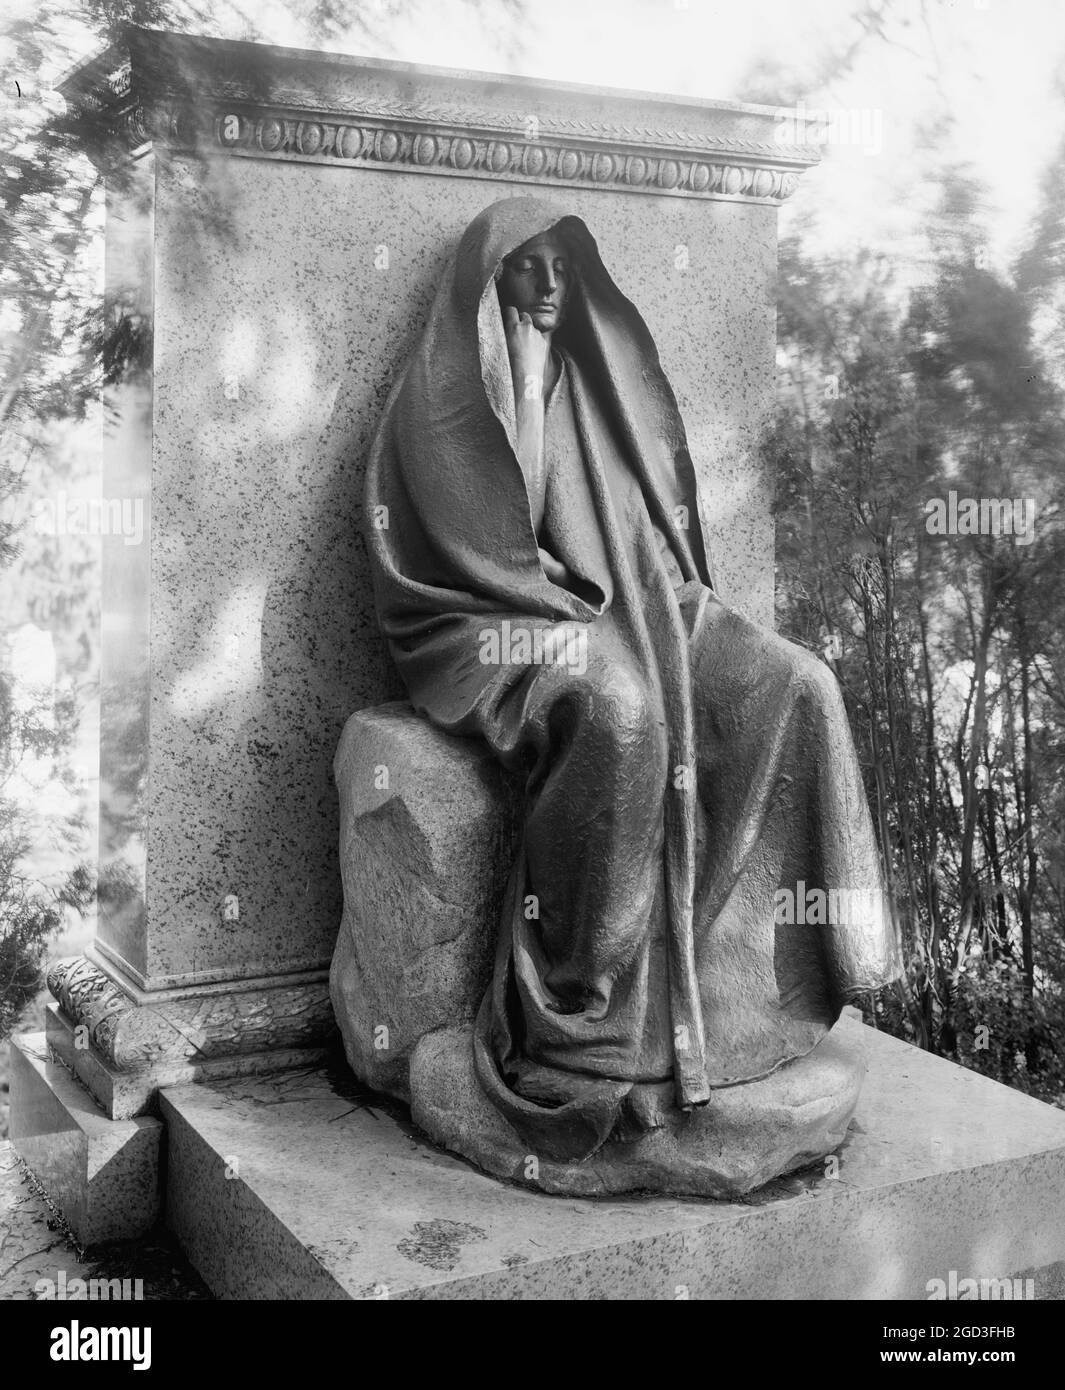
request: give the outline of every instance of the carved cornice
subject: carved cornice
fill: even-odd
[[[154,145],[212,155],[398,170],[437,175],[777,204],[793,192],[803,169],[818,161],[814,146],[779,143],[783,113],[772,109],[607,91],[487,74],[470,74],[130,29],[125,49],[110,50],[72,74],[60,87],[73,106],[94,112],[133,153]]]
[[[659,193],[711,194],[778,202],[795,190],[799,175],[796,171],[765,168],[753,162],[696,160],[678,151],[642,146],[637,153],[588,138],[525,140],[519,132],[500,131],[490,138],[472,134],[469,127],[446,126],[443,120],[424,126],[395,117],[341,123],[316,113],[297,118],[279,110],[242,109],[233,103],[193,126],[180,109],[134,110],[129,118],[133,142],[163,136],[176,146],[207,148],[245,156],[352,166],[371,166],[459,176],[616,188]]]

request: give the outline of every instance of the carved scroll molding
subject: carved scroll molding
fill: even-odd
[[[779,204],[795,190],[801,172],[819,159],[815,146],[780,143],[778,132],[801,129],[793,117],[774,110],[607,91],[484,74],[449,74],[442,70],[130,30],[126,50],[112,50],[72,74],[61,87],[71,104],[100,118],[131,153],[156,145],[208,155],[300,162],[650,194]]]
[[[332,1038],[335,1028],[326,979],[291,983],[282,978],[275,983],[247,987],[242,981],[228,989],[207,988],[153,1002],[134,999],[87,957],[72,957],[53,963],[47,974],[47,985],[74,1030],[84,1028],[83,1042],[117,1072],[130,1072],[179,1061],[206,1061],[233,1056],[320,1045]]]

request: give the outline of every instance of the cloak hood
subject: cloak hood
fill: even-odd
[[[608,575],[598,577],[599,602],[589,602],[550,581],[541,567],[524,475],[517,457],[514,393],[496,278],[504,259],[529,239],[554,228],[570,248],[577,272],[565,320],[553,340],[575,357],[618,431],[620,445],[641,482],[653,521],[670,538],[685,577],[712,586],[695,476],[679,411],[650,333],[640,314],[614,283],[583,220],[548,202],[521,196],[486,207],[468,226],[442,279],[422,337],[393,388],[369,460],[365,497],[367,528],[379,620],[416,705],[420,704],[418,641],[438,631],[441,619],[490,614],[521,614],[551,621],[592,621],[603,612],[611,589]]]

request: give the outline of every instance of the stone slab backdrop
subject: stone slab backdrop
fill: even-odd
[[[780,111],[412,66],[132,29],[124,42],[66,79],[65,97],[108,130],[107,293],[110,309],[136,327],[142,356],[109,398],[104,497],[139,500],[146,516],[143,542],[104,538],[100,919],[93,955],[53,969],[49,1038],[112,1116],[138,1114],[163,1082],[284,1064],[326,1041],[332,1026],[326,979],[342,909],[333,759],[344,722],[354,710],[402,695],[376,627],[360,527],[364,461],[391,382],[422,326],[446,260],[469,220],[492,200],[524,193],[550,197],[587,220],[612,276],[647,320],[678,398],[702,491],[719,586],[726,600],[771,625],[773,560],[770,481],[755,463],[756,435],[773,391],[776,210],[815,156],[811,145],[782,145]]]

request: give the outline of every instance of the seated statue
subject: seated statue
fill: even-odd
[[[894,979],[900,966],[863,784],[837,680],[820,658],[744,618],[715,593],[696,481],[677,404],[646,323],[613,281],[583,220],[524,196],[494,203],[471,222],[439,287],[422,337],[391,392],[372,452],[366,484],[367,535],[379,621],[414,708],[442,731],[482,741],[522,783],[521,835],[505,898],[493,975],[469,1038],[471,1076],[522,1146],[556,1164],[583,1164],[664,1128],[692,1136],[696,1168],[701,1144],[713,1164],[715,1101],[794,1067],[824,1040],[845,1003]],[[811,892],[838,911],[803,912]]]

